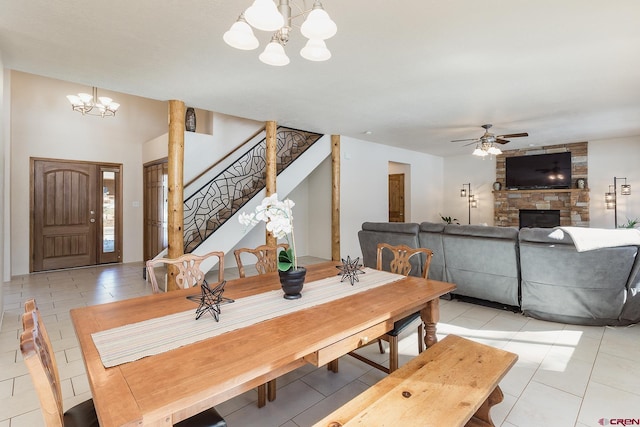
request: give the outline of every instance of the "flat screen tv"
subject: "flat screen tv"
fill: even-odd
[[[525,156],[509,157],[505,158],[506,189],[562,189],[571,187],[571,152],[564,152],[562,153],[555,153]]]

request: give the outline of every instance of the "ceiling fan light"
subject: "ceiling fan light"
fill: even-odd
[[[320,39],[309,39],[305,46],[301,49],[300,53],[302,57],[308,60],[313,61],[325,61],[331,58],[331,52],[328,50],[324,41]]]
[[[247,22],[252,26],[257,29],[265,31],[275,31],[284,26],[284,18],[277,8],[275,4],[272,0],[255,0],[253,4],[245,11],[244,15]]]
[[[259,41],[255,36],[251,28],[242,14],[238,19],[223,36],[223,40],[230,46],[242,50],[251,50],[256,49],[259,45]]]
[[[266,64],[274,66],[283,66],[289,64],[290,60],[286,54],[282,45],[276,41],[272,40],[265,48],[265,50],[259,56],[260,61]]]
[[[480,148],[478,147],[476,147],[472,154],[476,156],[482,157],[487,156],[488,153]]]
[[[487,150],[488,154],[493,155],[498,155],[502,154],[502,152],[498,147],[492,146]]]
[[[320,2],[316,1],[313,6],[313,10],[309,14],[303,23],[300,29],[301,33],[306,37],[310,39],[318,39],[325,40],[334,36],[337,31],[337,26],[333,20],[332,21],[327,12],[323,8]]]

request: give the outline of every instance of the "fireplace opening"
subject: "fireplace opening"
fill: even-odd
[[[524,228],[526,227],[531,228],[535,227],[544,228],[551,228],[560,225],[560,210],[535,210],[521,209],[519,212],[519,228]]]

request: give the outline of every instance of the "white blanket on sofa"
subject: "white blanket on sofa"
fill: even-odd
[[[550,237],[561,239],[563,238],[562,232],[566,232],[571,237],[578,252],[586,251],[611,247],[635,245],[640,247],[640,230],[636,229],[604,229],[576,227],[560,227],[551,233]]]

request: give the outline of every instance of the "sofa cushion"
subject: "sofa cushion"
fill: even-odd
[[[571,238],[567,235],[561,239],[549,236],[555,229],[532,228],[520,230],[520,258],[522,281],[522,311],[532,317],[559,322],[595,325],[629,323],[621,321],[623,308],[628,297],[627,284],[638,250],[636,246],[617,247],[581,252],[577,252]],[[633,310],[629,308],[626,317],[633,317]]]
[[[422,222],[419,226],[419,234],[418,238],[420,247],[432,250],[433,254],[429,270],[428,278],[441,281],[445,281],[445,262],[443,245],[442,240],[442,232],[443,234],[445,224],[441,223]]]
[[[455,283],[457,287],[453,294],[468,296],[501,303],[512,306],[519,305],[518,232],[516,228],[467,225],[446,225],[442,236],[445,261],[446,281]]]

